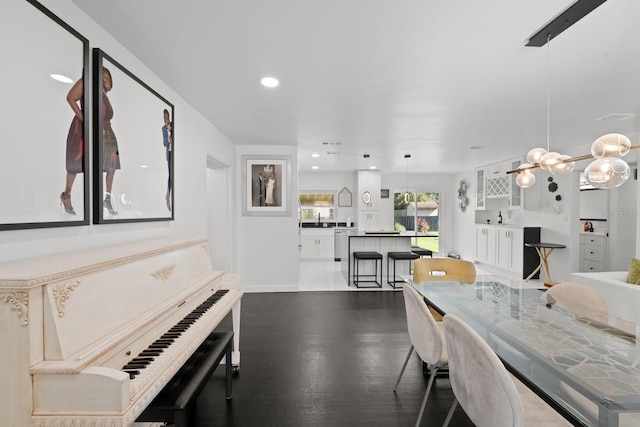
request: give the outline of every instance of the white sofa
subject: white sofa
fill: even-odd
[[[628,271],[614,271],[612,272],[571,273],[571,281],[585,285],[595,290],[604,298],[608,305],[610,317],[624,320],[632,323],[636,325],[640,325],[640,285],[626,283]]]

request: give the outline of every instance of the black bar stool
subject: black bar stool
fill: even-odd
[[[433,252],[430,250],[417,246],[411,246],[411,252],[415,253],[416,254],[420,256],[418,257],[424,257],[428,256],[432,258],[433,258]]]
[[[406,260],[409,261],[409,271],[411,271],[411,261],[412,261],[421,257],[413,252],[387,252],[387,281],[389,285],[395,289],[396,288],[395,283],[404,283],[404,280],[396,280],[396,261]],[[393,280],[390,279],[389,272],[390,270],[389,265],[390,260],[393,260]]]
[[[382,287],[382,261],[383,257],[380,253],[373,251],[359,251],[357,252],[353,252],[354,264],[354,278],[353,276],[354,285],[358,288],[360,288],[359,283],[375,283],[378,287]],[[374,274],[359,274],[359,262],[362,260],[375,260],[375,265]],[[361,277],[373,277],[375,280],[360,280]],[[378,261],[380,261],[380,279],[378,282]],[[364,286],[367,287],[376,287],[374,286]]]

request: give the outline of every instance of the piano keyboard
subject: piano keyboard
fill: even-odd
[[[221,300],[229,291],[228,289],[222,289],[217,291],[209,297],[140,353],[120,369],[129,374],[132,384],[132,391],[136,395],[141,386],[147,382],[146,379],[152,377],[158,369],[162,367],[164,360],[172,360],[174,355],[172,353],[184,351],[183,345],[177,345],[173,352],[172,344],[183,340],[190,341],[190,335],[197,336],[197,331],[193,333],[189,329],[199,320],[206,320],[207,314],[212,316],[216,314],[216,310],[210,310],[213,306]],[[210,323],[206,321],[201,324],[205,327]]]

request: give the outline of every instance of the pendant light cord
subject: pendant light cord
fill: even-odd
[[[550,150],[550,44],[551,34],[547,34],[547,152],[551,151]]]

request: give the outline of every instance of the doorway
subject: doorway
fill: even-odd
[[[231,190],[231,168],[227,165],[211,157],[207,157],[207,195],[208,217],[208,231],[210,242],[210,253],[213,269],[220,271],[234,271],[232,259],[232,255],[235,250],[232,239],[232,219],[230,198]]]

